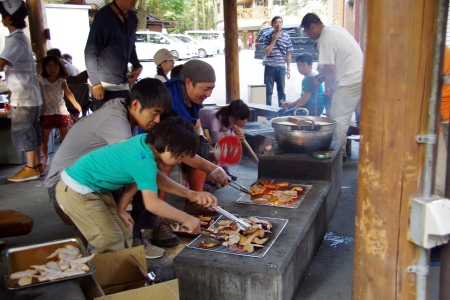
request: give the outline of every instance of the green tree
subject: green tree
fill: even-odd
[[[147,0],[147,4],[148,12],[154,16],[163,19],[168,20],[167,17],[171,17],[181,15],[185,12],[186,6],[192,1],[178,0],[163,0],[165,1],[157,0]]]
[[[165,21],[169,21],[176,22],[177,26],[173,28],[166,29],[171,33],[181,33],[194,28],[194,0],[139,0],[138,5],[138,16],[139,22],[138,29],[146,29],[146,15],[150,14]],[[213,5],[211,5],[210,12],[210,18],[214,23],[214,18]],[[200,4],[198,7],[199,10],[198,15],[200,21],[202,18],[202,8]],[[205,19],[207,19],[208,11],[205,6]],[[146,3],[145,9],[143,3]],[[202,26],[199,27],[203,30]]]
[[[180,21],[182,23],[190,17],[188,12],[190,8],[191,1],[183,0],[163,0],[165,1],[157,0],[146,0],[146,13],[150,14],[165,21],[174,21],[177,25]],[[169,29],[170,31],[175,32],[179,32],[175,29]],[[141,7],[138,8],[141,9]]]

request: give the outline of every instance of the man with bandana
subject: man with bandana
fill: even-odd
[[[174,78],[164,83],[172,96],[172,114],[179,116],[193,123],[202,145],[208,144],[204,136],[199,117],[199,110],[203,107],[203,103],[211,94],[215,86],[216,77],[215,72],[211,65],[201,60],[191,60],[184,64],[180,74],[180,78]],[[207,174],[203,171],[208,170],[208,174],[215,174],[226,182],[227,174],[222,168],[197,155],[195,158],[190,158],[183,162],[187,164],[186,169],[186,174],[190,189],[197,191],[202,191]],[[191,208],[193,212],[203,209],[201,207],[197,207],[186,202],[185,210],[189,211]],[[171,168],[164,170],[164,174],[170,174]]]

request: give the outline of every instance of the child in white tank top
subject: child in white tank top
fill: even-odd
[[[42,61],[42,73],[39,81],[43,103],[41,111],[40,123],[42,132],[42,144],[41,149],[44,159],[43,163],[44,169],[48,163],[48,142],[52,129],[57,128],[59,129],[61,143],[63,141],[70,127],[72,126],[73,122],[65,104],[63,97],[65,95],[79,112],[83,112],[81,107],[68,87],[65,78],[69,75],[60,58],[51,55],[43,58]]]

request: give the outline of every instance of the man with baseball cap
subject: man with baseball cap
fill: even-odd
[[[11,130],[12,140],[17,150],[25,151],[26,159],[26,165],[22,167],[18,173],[7,178],[9,181],[18,182],[37,179],[44,174],[44,169],[40,162],[40,157],[38,149],[42,142],[41,131],[39,123],[40,109],[42,102],[40,90],[34,61],[30,43],[23,30],[26,26],[25,19],[27,16],[27,8],[25,4],[22,0],[6,0],[0,3],[0,11],[3,25],[8,28],[10,35],[5,37],[5,47],[3,51],[0,55],[0,71],[5,70],[7,86],[11,92],[10,102],[11,110]]]
[[[155,53],[153,58],[154,62],[157,66],[157,74],[153,77],[160,80],[164,82],[168,81],[170,79],[166,75],[173,69],[174,65],[174,60],[178,58],[177,57],[172,55],[170,51],[164,48],[162,48]]]

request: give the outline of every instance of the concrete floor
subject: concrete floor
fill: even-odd
[[[295,298],[293,299],[350,299],[352,282],[354,235],[354,223],[358,158],[358,143],[353,142],[351,158],[343,164],[343,172],[341,197],[327,233]],[[61,221],[54,211],[53,207],[49,201],[46,189],[43,184],[43,179],[20,183],[11,183],[7,181],[6,177],[18,171],[21,166],[15,165],[0,165],[0,210],[12,209],[34,218],[34,229],[29,235],[5,239],[9,248],[34,244],[72,237],[74,236],[74,229]],[[167,249],[165,256],[161,259],[147,260],[149,269],[155,272],[162,282],[174,278],[172,263],[173,258],[192,238],[182,238],[182,244],[172,249]],[[233,173],[238,176],[238,182],[246,186],[252,184],[257,178],[256,164],[250,159],[244,156],[239,165],[230,168]],[[429,299],[438,299],[439,267],[431,267]],[[229,187],[211,191],[220,199],[238,199],[239,192]],[[14,293],[5,289],[3,280],[0,280],[0,299],[14,299]],[[168,202],[179,208],[183,208],[184,200],[174,197],[168,197]],[[3,256],[0,265],[0,276],[3,277]],[[173,178],[178,178],[177,172],[173,172]]]

